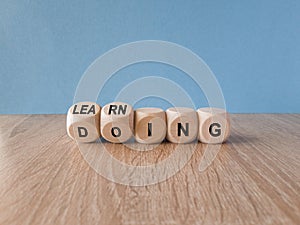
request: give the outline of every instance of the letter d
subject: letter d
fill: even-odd
[[[84,127],[78,127],[78,131],[79,137],[87,137],[88,135],[88,130]]]

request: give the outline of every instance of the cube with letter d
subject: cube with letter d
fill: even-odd
[[[67,132],[70,137],[75,140],[79,142],[91,142],[95,141],[100,138],[100,113],[101,109],[99,105],[95,103],[91,102],[80,102],[71,106],[68,111],[67,118]]]

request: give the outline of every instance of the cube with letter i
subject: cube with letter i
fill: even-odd
[[[162,109],[158,108],[140,108],[135,111],[135,138],[137,142],[147,144],[153,144],[162,142],[165,139],[166,135],[166,118],[165,113]]]

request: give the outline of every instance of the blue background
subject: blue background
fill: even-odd
[[[222,87],[228,111],[235,113],[300,113],[300,1],[208,1],[79,1],[75,0],[29,1],[0,0],[0,113],[66,113],[67,109],[72,103],[76,86],[85,70],[96,58],[112,48],[124,43],[147,39],[171,41],[189,48],[197,54],[210,66]],[[100,104],[108,103],[112,97],[109,93],[116,92],[131,80],[143,75],[161,75],[181,84],[190,95],[199,96],[197,106],[205,106],[205,100],[201,103],[201,94],[184,74],[162,65],[154,65],[150,63],[143,66],[139,65],[120,72],[111,79],[114,88],[100,96]],[[168,105],[164,101],[152,99],[153,100],[141,102],[140,106],[152,103],[164,108]]]

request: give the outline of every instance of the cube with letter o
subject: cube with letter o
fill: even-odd
[[[127,141],[133,137],[134,112],[132,108],[129,104],[120,102],[113,102],[106,105],[102,108],[101,117],[101,125],[100,129],[103,138],[108,141],[114,143],[122,143]]]

